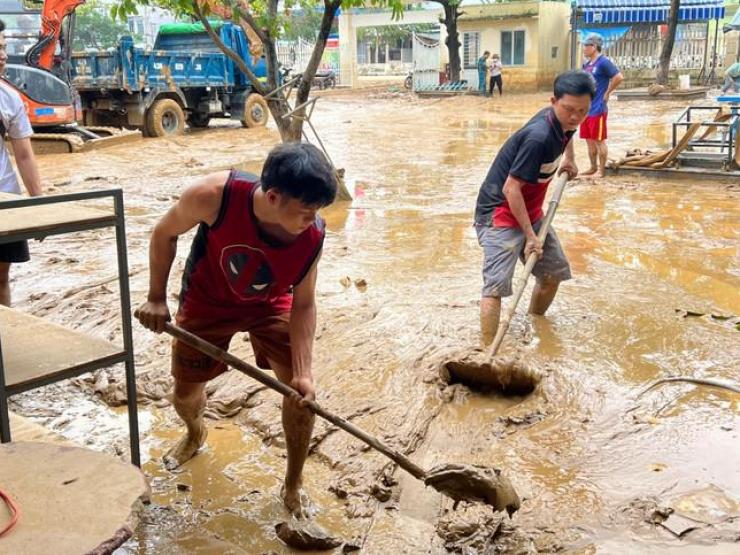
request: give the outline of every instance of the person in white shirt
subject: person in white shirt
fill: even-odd
[[[40,178],[30,139],[33,133],[23,102],[17,92],[1,78],[0,81],[0,192],[20,194],[21,190],[10,158],[10,154],[3,138],[7,135],[11,143],[17,167],[25,187],[30,196],[37,196],[42,194]],[[11,300],[9,277],[11,263],[24,262],[29,260],[29,254],[27,240],[13,243],[0,244],[0,304],[10,306]],[[0,76],[4,75],[7,58],[7,43],[4,35],[5,25],[0,19]]]
[[[499,95],[502,96],[502,64],[500,58],[498,54],[493,54],[491,59],[490,66],[490,82],[489,86],[490,90],[490,96],[493,97],[494,91],[494,87],[498,86]]]

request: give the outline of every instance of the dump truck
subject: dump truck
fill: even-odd
[[[81,127],[82,114],[79,97],[72,84],[69,69],[70,47],[74,30],[74,11],[86,0],[3,0],[0,6],[0,17],[6,25],[5,34],[7,46],[8,61],[3,78],[7,84],[16,90],[25,105],[34,133],[31,139],[35,150],[42,152],[76,152],[141,139],[141,133],[108,127]]]
[[[186,124],[192,127],[206,127],[213,116],[239,120],[246,127],[265,126],[269,113],[266,100],[254,90],[248,78],[233,60],[224,54],[208,34],[201,23],[175,23],[161,26],[152,49],[138,48],[130,36],[120,38],[115,48],[105,51],[74,52],[71,58],[73,82],[80,96],[85,125],[97,126],[120,126],[141,130],[148,136],[176,135],[183,132]],[[239,25],[225,21],[212,23],[213,28],[225,45],[232,49],[258,78],[265,79],[267,74],[265,59],[250,53],[248,37]]]

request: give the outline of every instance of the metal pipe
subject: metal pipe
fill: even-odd
[[[124,348],[126,352],[125,368],[131,458],[132,463],[140,468],[140,453],[135,368],[132,335],[132,327],[128,273],[127,252],[123,198],[123,191],[119,189],[114,191],[113,195],[116,218],[115,232],[117,248],[117,257],[119,281],[119,295],[121,308],[122,328]]]
[[[9,423],[9,418],[8,397],[5,386],[5,371],[2,353],[2,347],[0,341],[0,442],[7,443],[11,441],[11,437]]]
[[[573,0],[571,4],[571,40],[570,65],[570,69],[576,69],[576,60],[577,38],[578,27],[577,14],[577,4],[575,0]]]

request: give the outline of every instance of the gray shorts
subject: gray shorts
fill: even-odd
[[[524,263],[524,250],[526,239],[523,231],[519,228],[496,227],[476,225],[476,229],[479,243],[484,250],[483,275],[484,285],[482,291],[482,297],[504,297],[512,295],[512,283],[517,257]],[[548,232],[543,247],[543,255],[534,266],[532,273],[538,280],[545,279],[560,281],[565,281],[571,278],[570,266],[557,237],[552,227]],[[532,225],[536,233],[539,230],[542,220]]]

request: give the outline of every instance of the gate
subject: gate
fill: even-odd
[[[303,72],[310,58],[313,48],[313,44],[303,38],[299,38],[295,41],[277,41],[276,47],[278,60],[283,66],[291,67],[296,73]]]
[[[440,56],[439,49],[440,45],[438,40],[430,39],[422,35],[418,35],[414,33],[412,39],[413,77],[412,91],[427,89],[439,86]]]

